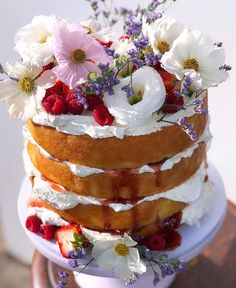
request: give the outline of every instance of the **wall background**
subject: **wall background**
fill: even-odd
[[[209,34],[217,42],[223,41],[227,52],[227,64],[231,65],[235,68],[231,73],[231,78],[217,89],[210,89],[210,110],[212,123],[211,127],[214,138],[213,144],[209,153],[209,158],[217,167],[221,173],[225,183],[227,193],[229,198],[236,203],[236,178],[235,174],[236,168],[236,136],[235,119],[236,99],[234,82],[236,79],[236,40],[235,36],[236,18],[236,0],[176,0],[178,1],[169,8],[168,13],[186,24],[191,28],[202,30]],[[7,250],[26,263],[30,263],[33,248],[24,234],[17,217],[17,195],[24,173],[21,154],[23,146],[21,132],[22,122],[10,118],[4,105],[0,102],[0,185],[1,189],[0,196],[0,210],[5,238],[5,242]],[[7,1],[1,1],[0,14],[0,61],[3,65],[8,59],[14,59],[15,55],[12,49],[14,45],[14,34],[20,27],[30,22],[33,16],[43,14],[48,15],[55,14],[75,21],[79,21],[90,13],[89,6],[85,0],[69,0],[65,1],[59,0],[23,0],[19,1],[11,0]],[[150,1],[122,0],[114,1],[117,6],[128,5],[131,7],[138,3],[143,4]]]

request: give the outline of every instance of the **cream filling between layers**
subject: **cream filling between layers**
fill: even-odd
[[[23,132],[25,138],[33,144],[37,146],[43,156],[49,159],[59,162],[61,162],[69,167],[70,170],[74,175],[82,177],[86,177],[91,175],[96,174],[106,173],[106,171],[102,169],[94,168],[77,164],[74,164],[68,161],[61,161],[57,159],[52,156],[39,145],[34,139],[28,130],[24,127]],[[212,137],[209,127],[209,123],[208,123],[205,130],[201,136],[200,137],[197,143],[193,144],[190,148],[188,148],[172,157],[168,159],[161,165],[160,170],[163,171],[171,169],[176,164],[180,162],[183,158],[187,158],[192,156],[194,152],[199,146],[200,142],[204,142],[206,143],[210,141]],[[150,173],[156,173],[156,170],[151,167],[151,165],[145,165],[139,168],[138,169],[137,174]]]
[[[203,187],[205,177],[206,173],[205,163],[203,162],[201,166],[197,172],[190,178],[184,183],[169,190],[165,192],[146,197],[140,200],[135,204],[125,203],[127,204],[119,203],[108,203],[106,206],[110,207],[116,212],[126,211],[131,209],[135,206],[140,205],[141,203],[153,201],[163,198],[179,202],[183,202],[189,204],[195,201],[200,197]],[[34,194],[38,196],[42,200],[48,203],[57,209],[62,210],[72,209],[73,208],[80,204],[85,205],[94,205],[103,206],[106,199],[99,199],[92,197],[81,196],[69,191],[65,190],[65,188],[59,185],[53,183],[53,185],[39,177],[35,177],[33,190]],[[55,184],[58,189],[58,191],[55,190]]]
[[[64,226],[69,224],[69,222],[68,222],[63,219],[56,213],[45,208],[41,207],[28,207],[27,210],[27,216],[30,216],[35,215],[40,219],[42,220],[43,224],[46,224],[60,226]]]
[[[174,124],[163,122],[158,122],[162,115],[157,115],[157,113],[154,113],[152,119],[148,124],[141,127],[130,127],[122,126],[117,124],[110,126],[100,126],[95,122],[93,117],[89,115],[88,116],[84,115],[83,116],[77,115],[52,115],[45,112],[40,112],[33,117],[33,122],[40,125],[52,127],[62,132],[67,134],[78,135],[88,135],[94,139],[98,138],[102,138],[115,137],[122,139],[126,136],[134,136],[147,135],[161,130],[165,127],[173,125]],[[196,112],[195,109],[198,105],[192,105],[197,98],[193,97],[187,102],[188,106],[185,110],[181,110],[174,114],[167,115],[165,119],[171,122],[175,122],[181,118],[193,116]],[[206,95],[206,92],[203,92],[197,99],[203,100]]]
[[[214,194],[213,191],[213,184],[207,181],[203,186],[202,191],[198,199],[189,204],[185,209],[184,207],[183,212],[181,224],[186,224],[191,226],[200,224],[199,221],[206,213],[208,213],[211,207]],[[36,215],[42,220],[43,224],[47,224],[59,226],[64,226],[70,223],[63,219],[56,213],[45,208],[37,207],[27,207],[27,216]],[[117,236],[112,235],[109,233],[104,233],[95,231],[82,227],[83,232],[88,239],[92,242],[95,240],[102,240],[106,239],[108,240]]]

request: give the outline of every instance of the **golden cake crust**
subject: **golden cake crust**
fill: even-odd
[[[56,209],[47,203],[43,202],[39,198],[31,197],[28,202],[28,206],[33,207],[43,207],[55,212],[67,221],[80,224],[86,228],[101,231],[127,231],[131,230],[136,235],[145,236],[156,233],[160,228],[160,223],[167,218],[183,210],[187,205],[186,203],[178,202],[162,198],[158,200],[150,202],[145,202],[127,211],[117,212],[110,208],[105,206],[85,205],[79,205],[74,208],[63,211]]]
[[[79,164],[90,167],[108,169],[112,169],[133,168],[140,167],[146,164],[159,162],[166,158],[169,158],[191,146],[193,142],[190,138],[179,125],[174,125],[164,128],[160,131],[148,135],[136,136],[127,136],[122,139],[114,137],[98,139],[94,139],[87,135],[76,136],[62,133],[53,128],[44,126],[38,125],[29,120],[27,126],[35,141],[51,155],[55,158],[69,161],[72,163]],[[209,117],[200,114],[196,114],[186,119],[186,121],[193,124],[198,139],[204,131]],[[204,98],[205,107],[207,107],[207,97]]]
[[[95,174],[85,177],[77,176],[73,174],[68,166],[62,162],[53,160],[42,155],[38,147],[28,141],[27,149],[34,167],[41,173],[43,177],[47,178],[51,181],[61,185],[67,190],[75,193],[81,195],[104,199],[115,199],[120,198],[127,199],[131,199],[148,196],[166,191],[172,188],[180,185],[192,176],[198,170],[206,155],[205,149],[207,144],[203,143],[200,143],[198,148],[195,149],[191,157],[182,158],[180,162],[174,165],[171,169],[163,171],[159,171],[155,173],[147,173],[131,175],[127,174],[126,169],[122,174],[118,176],[106,173],[99,174]]]

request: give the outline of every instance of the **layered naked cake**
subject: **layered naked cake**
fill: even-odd
[[[101,269],[114,271],[115,275],[130,283],[146,270],[146,264],[160,265],[161,272],[168,264],[173,273],[182,269],[183,263],[179,260],[158,259],[159,253],[181,246],[181,237],[177,230],[182,225],[199,225],[201,218],[210,210],[213,195],[212,184],[208,178],[206,153],[211,137],[208,112],[208,88],[215,86],[227,79],[230,67],[224,64],[225,57],[222,43],[215,43],[202,33],[190,30],[176,20],[155,11],[160,5],[159,1],[152,1],[146,10],[138,10],[134,13],[128,10],[114,10],[124,16],[124,34],[115,38],[110,28],[102,27],[96,19],[90,19],[79,24],[71,23],[54,16],[39,16],[19,31],[16,37],[16,48],[24,62],[8,62],[5,71],[1,65],[2,74],[6,74],[6,79],[0,82],[0,99],[6,102],[12,115],[25,120],[24,135],[25,141],[24,160],[27,174],[32,182],[32,193],[27,204],[28,210],[27,229],[42,236],[46,240],[56,239],[62,256],[72,260],[72,269],[79,266],[79,259],[92,250],[92,255]],[[154,271],[156,284],[158,272]],[[93,10],[97,11],[98,7],[93,5]]]
[[[163,221],[189,206],[194,207],[194,203],[204,197],[204,192],[207,180],[206,163],[206,143],[210,138],[209,128],[207,124],[208,117],[196,113],[189,119],[198,129],[198,138],[194,143],[186,133],[177,125],[165,127],[160,131],[146,135],[134,136],[126,136],[122,139],[115,137],[97,139],[86,135],[74,135],[62,133],[54,128],[37,124],[31,120],[27,124],[26,134],[27,142],[27,151],[30,157],[26,160],[28,165],[32,165],[33,186],[34,197],[29,206],[40,205],[55,212],[65,219],[80,224],[89,229],[114,232],[130,232],[135,235],[146,236],[158,232]],[[195,224],[207,209],[202,206],[202,215],[196,215]],[[35,196],[44,201],[37,202]],[[173,147],[172,143],[177,143],[179,138],[179,143]]]

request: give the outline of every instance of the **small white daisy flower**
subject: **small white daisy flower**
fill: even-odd
[[[172,74],[175,74],[178,79],[181,80],[186,76],[189,76],[189,71],[194,70],[197,74],[198,78],[202,79],[201,89],[205,89],[216,86],[228,78],[228,72],[219,69],[225,62],[225,53],[224,49],[215,45],[213,41],[207,36],[197,31],[184,31],[174,43],[172,49],[163,56],[161,60],[162,65],[165,70]]]
[[[102,270],[109,271],[114,271],[115,275],[121,279],[125,281],[129,281],[130,279],[134,278],[135,274],[142,274],[146,272],[146,267],[144,263],[140,260],[140,256],[137,248],[133,248],[138,244],[130,238],[126,233],[123,238],[118,236],[116,240],[95,240],[93,243],[94,247],[92,251],[92,256],[95,258],[98,265]]]
[[[30,118],[35,114],[37,110],[41,108],[41,102],[44,96],[47,89],[53,86],[56,80],[55,74],[51,71],[46,71],[42,73],[42,69],[35,66],[26,65],[16,62],[10,62],[6,63],[8,78],[0,82],[0,101],[4,101],[8,106],[9,112],[13,117],[20,118],[26,120]]]

